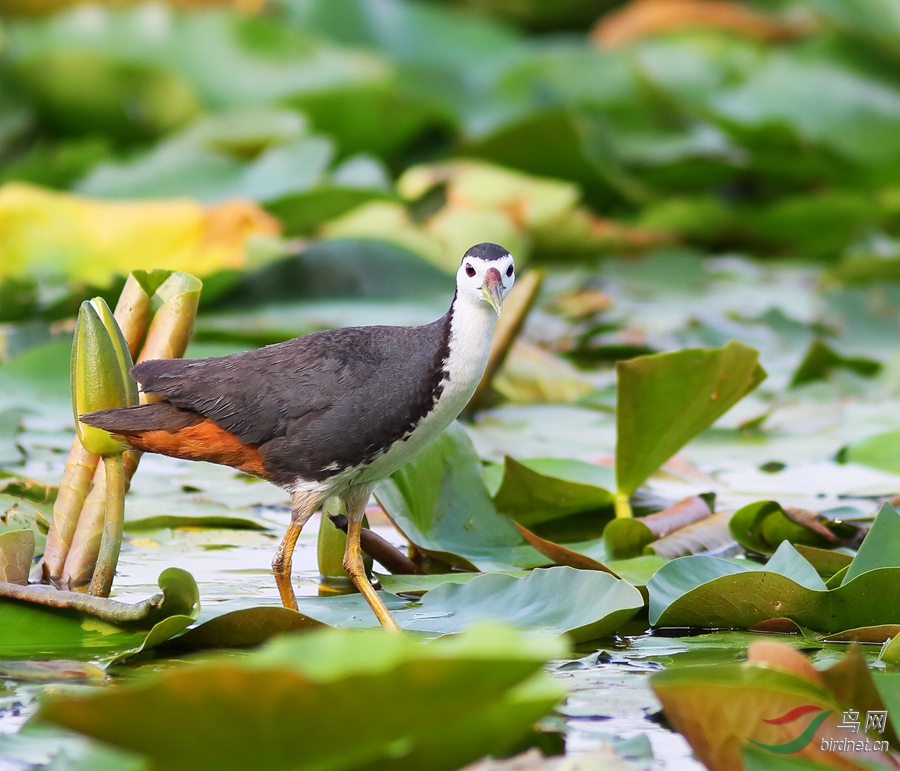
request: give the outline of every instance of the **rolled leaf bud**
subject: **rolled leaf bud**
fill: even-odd
[[[120,454],[125,448],[106,431],[83,424],[78,417],[98,410],[130,406],[138,403],[137,387],[129,373],[133,362],[125,339],[106,303],[99,297],[81,304],[73,342],[71,365],[72,400],[78,438],[87,451],[102,456]]]

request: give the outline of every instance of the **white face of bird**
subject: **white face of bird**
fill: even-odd
[[[485,243],[474,246],[466,252],[457,274],[457,291],[459,296],[467,298],[476,303],[486,302],[500,315],[502,303],[515,282],[515,268],[513,256],[498,245]]]

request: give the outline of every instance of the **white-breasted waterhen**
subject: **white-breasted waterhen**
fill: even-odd
[[[367,579],[360,549],[360,531],[365,507],[375,485],[406,463],[451,423],[465,407],[483,376],[501,303],[514,282],[514,259],[502,246],[482,242],[466,251],[456,277],[456,292],[448,312],[435,322],[419,327],[368,326],[324,331],[252,351],[200,360],[150,360],[133,367],[132,374],[144,392],[163,398],[155,403],[81,415],[81,421],[119,435],[131,448],[191,460],[201,460],[230,466],[283,487],[291,494],[292,520],[271,563],[284,607],[297,608],[291,580],[292,554],[302,527],[328,497],[337,496],[345,503],[349,523],[344,567],[385,628],[398,630],[395,622]]]

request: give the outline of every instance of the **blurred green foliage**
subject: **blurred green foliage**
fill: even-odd
[[[516,245],[539,260],[589,256],[655,245],[662,237],[707,249],[832,260],[886,250],[895,255],[900,212],[900,76],[896,67],[900,21],[896,3],[851,4],[822,0],[745,4],[771,26],[803,18],[802,32],[766,41],[750,30],[722,29],[701,18],[660,30],[646,25],[613,46],[602,30],[631,9],[577,0],[551,4],[513,0],[447,3],[393,0],[278,0],[252,16],[224,8],[184,10],[157,4],[115,8],[77,4],[53,16],[11,18],[3,24],[0,58],[0,177],[110,198],[191,197],[208,203],[237,196],[253,199],[279,218],[287,234],[327,235],[330,221],[375,200],[395,198],[394,180],[412,165],[472,156],[525,173],[572,182],[592,217],[628,228],[607,239],[587,238],[585,226],[550,244],[528,228]],[[456,202],[442,199],[442,184],[402,203],[414,224]],[[484,221],[471,217],[452,223],[461,240],[485,230]]]

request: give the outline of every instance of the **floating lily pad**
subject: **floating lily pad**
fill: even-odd
[[[838,584],[834,578],[827,587],[812,565],[787,542],[783,542],[765,566],[700,555],[673,560],[657,572],[648,584],[650,619],[652,625],[748,628],[770,619],[787,618],[804,627],[828,634],[856,628],[900,623],[900,558],[896,546],[900,537],[900,515],[887,503],[880,512],[869,534]]]
[[[244,658],[221,657],[87,695],[59,696],[43,705],[40,718],[148,757],[157,766],[175,770],[214,766],[220,769],[337,769],[409,767],[451,771],[489,753],[507,753],[559,699],[563,691],[539,670],[548,658],[561,655],[565,646],[545,636],[525,636],[501,627],[483,627],[469,633],[426,645],[405,636],[386,635],[380,631],[354,632],[332,630],[282,638]],[[303,732],[282,730],[286,714],[304,715]],[[371,720],[372,704],[378,703],[379,716]],[[353,725],[353,741],[347,741],[346,726]]]
[[[178,650],[199,650],[217,648],[240,648],[257,646],[278,635],[293,631],[306,631],[323,626],[318,622],[284,607],[258,607],[238,609],[213,618],[176,637],[168,643],[167,648]]]
[[[162,529],[187,528],[205,528],[251,530],[268,530],[266,526],[256,521],[240,517],[216,516],[195,516],[159,515],[157,516],[126,520],[124,531],[131,532],[150,531]]]
[[[576,642],[593,639],[611,634],[643,607],[643,600],[639,591],[628,583],[603,572],[576,570],[565,566],[534,571],[522,578],[496,573],[480,575],[464,583],[444,583],[429,592],[417,603],[406,603],[392,595],[385,595],[386,605],[402,629],[433,634],[456,634],[483,620],[494,620],[522,628],[560,635],[565,634]],[[300,598],[297,605],[301,613],[329,625],[356,628],[377,626],[377,621],[361,596],[351,595],[338,598]]]
[[[162,593],[155,600],[140,606],[132,606],[115,600],[57,591],[48,587],[39,589],[47,600],[63,607],[59,607],[0,596],[0,658],[50,657],[91,658],[157,644],[182,631],[197,619],[200,610],[197,586],[190,574],[175,568],[169,568],[160,573],[159,584]]]

